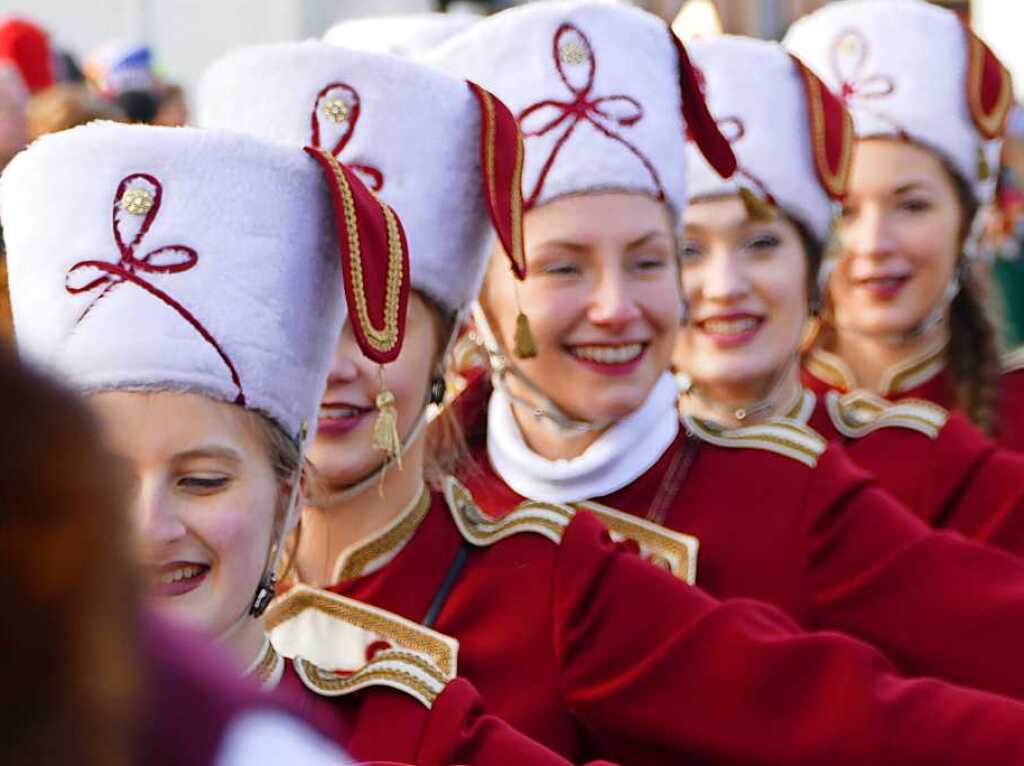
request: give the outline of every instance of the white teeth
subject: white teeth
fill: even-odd
[[[164,584],[168,584],[192,578],[200,574],[203,570],[202,566],[193,565],[191,566],[180,567],[170,571],[162,573],[159,578],[160,582]]]
[[[757,319],[753,318],[744,318],[731,320],[719,319],[711,319],[705,320],[702,324],[703,328],[708,332],[718,335],[736,335],[751,331],[757,327],[759,323]]]
[[[356,417],[363,412],[361,410],[346,406],[333,406],[331,407],[321,407],[320,411],[321,417],[330,419],[339,418],[349,418]]]
[[[572,348],[571,353],[580,358],[604,364],[623,364],[634,360],[642,354],[644,346],[638,343],[615,346],[577,346]]]

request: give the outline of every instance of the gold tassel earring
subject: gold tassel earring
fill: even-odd
[[[401,443],[397,423],[397,410],[395,396],[391,391],[384,387],[382,368],[380,374],[380,380],[381,390],[377,395],[375,403],[378,413],[374,422],[373,435],[373,446],[385,453],[387,462],[397,462],[399,469],[402,469],[401,456]]]
[[[528,359],[535,358],[538,353],[536,342],[527,316],[523,311],[519,302],[518,287],[515,288],[516,296],[517,313],[514,342],[514,354],[519,359]]]

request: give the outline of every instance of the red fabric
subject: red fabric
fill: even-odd
[[[0,60],[7,60],[16,66],[29,92],[33,94],[54,84],[53,57],[46,31],[26,20],[14,18],[0,24]]]
[[[772,607],[740,599],[722,605],[613,542],[596,518],[582,511],[571,522],[559,546],[536,534],[519,534],[488,547],[473,549],[434,627],[460,640],[459,673],[476,686],[492,712],[575,762],[597,754],[632,764],[699,763],[798,764],[931,763],[1011,762],[1024,757],[1024,743],[1019,736],[1023,708],[1016,702],[931,681],[901,681],[878,652],[838,634],[803,635],[790,620]],[[442,498],[435,495],[431,509],[412,539],[384,569],[332,587],[335,591],[420,620],[463,541]]]
[[[1014,370],[1001,374],[999,381],[997,423],[994,440],[1002,446],[1018,452],[1024,451],[1024,370]],[[948,369],[942,369],[936,375],[917,386],[890,398],[896,400],[911,398],[929,401],[949,410],[959,410]],[[820,397],[833,388],[830,384],[818,378],[804,366],[802,373],[802,383]]]
[[[823,188],[833,200],[841,200],[846,193],[852,159],[852,153],[855,136],[852,119],[841,101],[795,56],[791,56],[800,73],[806,99],[814,167]]]
[[[750,597],[773,603],[808,629],[840,629],[878,646],[907,672],[940,677],[1024,699],[1024,659],[1015,648],[1024,632],[1024,563],[997,550],[930,529],[901,504],[880,489],[836,446],[825,451],[814,470],[795,460],[762,450],[731,448],[696,442],[696,455],[663,518],[666,526],[700,539],[696,582],[716,598]],[[651,470],[623,490],[592,500],[642,517],[650,511],[674,456],[688,438],[684,432]],[[522,500],[495,473],[487,460],[484,438],[478,423],[470,431],[470,445],[481,471],[466,477],[467,485],[488,512],[502,513]]]
[[[1009,110],[1013,103],[1013,91],[1011,75],[1001,62],[983,41],[972,31],[967,21],[962,19],[966,39],[968,64],[966,80],[966,95],[970,111],[976,126],[985,138],[992,139],[1002,135],[1004,131]]]
[[[686,126],[687,136],[696,143],[697,147],[708,162],[722,178],[730,178],[737,168],[737,161],[729,142],[722,134],[717,123],[708,108],[700,87],[700,78],[688,55],[682,42],[669,27],[665,27],[677,53],[682,111]]]
[[[388,232],[383,203],[365,186],[351,169],[340,163],[333,165],[325,150],[317,147],[308,147],[304,150],[317,161],[323,172],[332,198],[350,324],[361,350],[366,357],[380,364],[394,361],[400,353],[404,338],[409,292],[410,267],[406,237],[400,219],[395,215],[400,243],[400,280],[397,294],[398,304],[396,336],[388,342],[375,344],[371,339],[371,329],[359,314],[357,298],[362,298],[366,303],[369,325],[382,330],[387,324],[386,312],[391,238]],[[353,197],[356,232],[350,232],[345,213],[345,202],[335,174],[337,167],[344,176]],[[354,282],[352,266],[357,257],[362,268],[362,290]],[[352,233],[359,244],[359,253],[353,252],[348,239]]]
[[[1024,554],[1024,455],[1003,449],[982,434],[961,413],[951,412],[948,420],[935,439],[908,428],[882,428],[859,438],[849,438],[836,431],[821,396],[808,424],[825,437],[842,445],[851,459],[870,473],[880,486],[902,502],[931,527],[956,531],[978,541],[998,546],[1019,556]]]
[[[333,82],[321,89],[316,98],[310,118],[311,122],[310,145],[316,148],[325,149],[338,158],[351,139],[357,125],[361,111],[361,97],[356,89],[345,83]],[[321,138],[323,114],[322,107],[327,97],[340,89],[347,97],[345,102],[350,110],[344,122],[345,127],[332,146],[322,146]],[[365,176],[367,185],[375,192],[383,189],[384,179],[383,173],[376,167],[346,161],[347,166]]]
[[[510,261],[515,276],[521,280],[526,277],[526,263],[523,241],[523,223],[522,172],[524,157],[523,140],[516,120],[506,105],[489,92],[472,82],[466,82],[479,105],[481,121],[480,140],[481,183],[484,190],[491,223]]]
[[[410,695],[385,686],[365,688],[351,694],[332,697],[319,695],[304,686],[290,661],[286,661],[286,668],[275,695],[288,700],[306,719],[318,724],[321,730],[358,762],[415,764],[419,766],[506,766],[511,763],[526,766],[571,766],[568,761],[517,731],[500,719],[485,713],[480,696],[469,682],[459,677],[448,684],[429,709]],[[594,762],[588,766],[612,766]]]

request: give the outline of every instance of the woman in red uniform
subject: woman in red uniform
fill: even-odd
[[[842,683],[836,666],[822,667],[788,632],[794,626],[774,609],[742,601],[712,607],[701,593],[611,542],[595,517],[553,503],[524,503],[500,520],[488,517],[461,484],[448,476],[440,486],[425,488],[425,451],[415,428],[427,403],[442,394],[435,377],[457,315],[473,295],[484,264],[487,214],[516,265],[521,265],[514,211],[519,204],[515,129],[502,105],[475,88],[406,62],[306,43],[255,48],[226,57],[208,72],[201,88],[200,119],[211,125],[236,124],[299,146],[311,143],[311,124],[342,159],[378,181],[378,193],[402,216],[409,239],[413,290],[405,349],[392,361],[375,356],[369,326],[357,312],[339,342],[321,412],[321,429],[312,453],[328,491],[304,510],[296,567],[301,583],[276,600],[267,617],[275,645],[327,668],[346,668],[348,659],[322,627],[332,614],[349,609],[346,597],[376,605],[458,640],[458,656],[439,638],[423,643],[413,631],[409,638],[447,667],[453,663],[479,689],[490,710],[573,761],[604,754],[633,763],[677,762],[687,756],[719,762],[801,762],[895,757],[895,743],[906,739],[903,714],[862,717],[838,711],[877,710],[877,701],[860,696],[865,668],[845,664],[853,643],[841,636],[807,636],[809,643],[824,641],[843,658]],[[607,40],[619,30],[662,65],[641,67],[653,91],[671,103],[680,99],[679,55],[666,28],[645,13],[604,4],[542,5],[551,22],[564,15]],[[686,539],[625,515],[601,514],[684,573],[692,560]],[[679,128],[668,137],[672,189],[682,180],[683,125],[674,109],[668,121]],[[930,735],[899,745],[900,756],[911,760],[940,753]],[[670,219],[660,204],[640,211],[659,228],[657,242],[671,239]],[[378,440],[402,461],[390,460],[372,447],[373,436],[386,437],[381,414],[395,417],[397,436]],[[763,713],[770,700],[785,698],[779,717]],[[780,665],[774,645],[805,667]],[[758,688],[734,691],[754,678]],[[388,332],[377,316],[376,335]]]
[[[690,204],[684,216],[683,255],[683,290],[691,316],[678,337],[675,360],[683,383],[682,412],[735,429],[782,416],[810,425],[829,440],[840,439],[851,457],[932,526],[950,528],[1020,553],[1024,551],[1020,518],[1024,512],[1024,460],[1016,452],[1000,449],[970,424],[965,416],[916,399],[890,403],[866,392],[816,394],[800,386],[799,353],[811,302],[816,302],[820,253],[829,234],[835,200],[841,198],[849,164],[841,161],[849,142],[830,145],[811,139],[828,131],[817,132],[805,118],[809,94],[801,66],[779,47],[739,37],[693,44],[694,61],[701,71],[711,111],[731,133],[742,170],[731,180],[723,180],[691,149],[689,153]],[[762,72],[756,88],[750,86],[748,72]],[[838,103],[828,103],[841,116]]]
[[[786,36],[786,46],[805,61],[850,107],[858,141],[839,230],[841,250],[829,277],[827,321],[817,348],[805,360],[806,382],[817,391],[863,387],[887,399],[918,398],[963,411],[978,426],[1014,450],[1024,448],[1024,410],[1020,407],[1024,378],[1019,363],[1001,371],[995,329],[985,313],[974,269],[984,217],[993,198],[1000,144],[1013,89],[1007,71],[982,42],[952,12],[921,2],[888,3],[871,0],[852,0],[834,4],[797,22]]]
[[[261,615],[273,593],[273,573],[303,479],[303,449],[320,399],[331,351],[345,317],[337,243],[322,174],[309,156],[250,138],[185,130],[95,125],[43,140],[16,160],[4,176],[4,218],[19,346],[25,355],[58,368],[88,393],[113,448],[124,458],[134,480],[133,506],[151,606],[167,618],[190,626],[222,646],[239,676],[243,671],[290,698],[312,720],[324,726],[353,756],[425,764],[524,762],[565,766],[564,760],[482,712],[475,690],[426,649],[438,642],[454,657],[458,647],[447,639],[383,610],[352,603],[322,625],[336,650],[348,657],[345,677],[323,671],[302,658],[286,663],[270,646]],[[398,302],[407,301],[407,266],[398,221],[340,164],[337,186],[350,196],[348,215],[337,220],[343,248],[349,234],[367,247],[343,251],[343,260],[363,265],[362,307],[377,311],[382,259],[398,265]],[[222,715],[213,696],[194,703],[195,724]],[[280,737],[302,763],[320,763],[286,730]],[[258,736],[234,742],[252,761],[251,745],[271,742]],[[399,652],[384,645],[394,635],[410,644]],[[268,735],[282,726],[265,719],[258,727]],[[55,170],[63,181],[60,193],[51,188]]]
[[[576,21],[580,6],[547,5],[498,15],[451,40],[436,51],[437,61],[493,88],[516,110],[527,141],[524,187],[528,210],[524,237],[530,276],[517,285],[498,260],[492,260],[482,293],[480,330],[488,330],[496,362],[493,393],[482,380],[459,399],[476,467],[461,474],[482,509],[503,515],[527,498],[549,502],[598,503],[673,529],[676,549],[701,547],[695,580],[716,597],[746,596],[771,601],[809,627],[827,626],[867,638],[912,672],[935,674],[1019,697],[1024,688],[997,658],[1011,651],[1005,637],[1019,634],[1020,563],[947,534],[936,534],[880,489],[842,453],[799,422],[777,422],[731,431],[696,420],[682,430],[675,414],[676,391],[667,369],[681,316],[673,234],[674,213],[685,204],[681,166],[665,145],[680,134],[652,125],[650,74],[635,76],[635,43],[619,49],[616,33],[600,38]],[[805,83],[819,107],[843,115],[818,81],[807,73]],[[998,621],[963,638],[942,629],[949,619],[974,624]],[[528,318],[537,352],[531,359],[520,354],[521,315]],[[526,79],[503,64],[512,55],[535,75]],[[996,642],[988,651],[978,651],[978,636]],[[793,87],[802,96],[799,70],[792,69]],[[940,569],[950,573],[949,583],[934,574]],[[523,38],[536,41],[528,50],[520,49]],[[795,345],[800,326],[785,341]]]

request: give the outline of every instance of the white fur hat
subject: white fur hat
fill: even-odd
[[[519,183],[522,154],[521,140],[510,112],[488,93],[464,81],[397,57],[351,50],[321,42],[309,41],[248,47],[226,55],[206,70],[198,90],[198,120],[201,125],[259,134],[296,147],[311,146],[330,153],[354,169],[401,218],[408,240],[412,288],[423,291],[453,313],[473,300],[479,289],[491,243],[488,216],[521,275],[523,268]]]
[[[323,37],[325,42],[356,50],[392,54],[414,59],[476,23],[482,17],[471,13],[421,13],[396,16],[376,16],[344,20],[331,27]]]
[[[853,115],[858,138],[889,136],[908,138],[939,152],[971,185],[982,204],[991,199],[1006,115],[1013,101],[1010,74],[977,36],[953,12],[919,0],[848,0],[832,3],[796,22],[787,33],[783,43],[817,73],[847,105]]]
[[[337,246],[331,223],[329,196],[318,168],[310,158],[252,138],[190,129],[94,123],[40,139],[10,162],[0,182],[0,205],[9,262],[10,291],[19,349],[29,358],[62,374],[86,392],[117,389],[186,391],[238,404],[266,414],[296,439],[304,422],[314,422],[332,352],[345,317]]]
[[[516,114],[526,142],[526,164],[524,170],[524,198],[527,208],[576,192],[615,189],[647,193],[681,211],[686,201],[684,152],[688,131],[713,159],[713,164],[727,176],[735,165],[728,146],[708,116],[683,47],[663,21],[653,15],[624,4],[591,0],[531,4],[502,12],[481,21],[424,56],[424,60],[483,85],[503,99]]]
[[[730,140],[739,167],[731,179],[721,179],[693,146],[689,147],[687,170],[690,198],[751,193],[787,212],[802,223],[821,242],[829,235],[835,203],[845,192],[852,152],[853,135],[852,122],[841,104],[808,69],[776,43],[742,37],[724,36],[691,42],[689,49],[695,66],[700,74],[706,101],[723,134]]]

